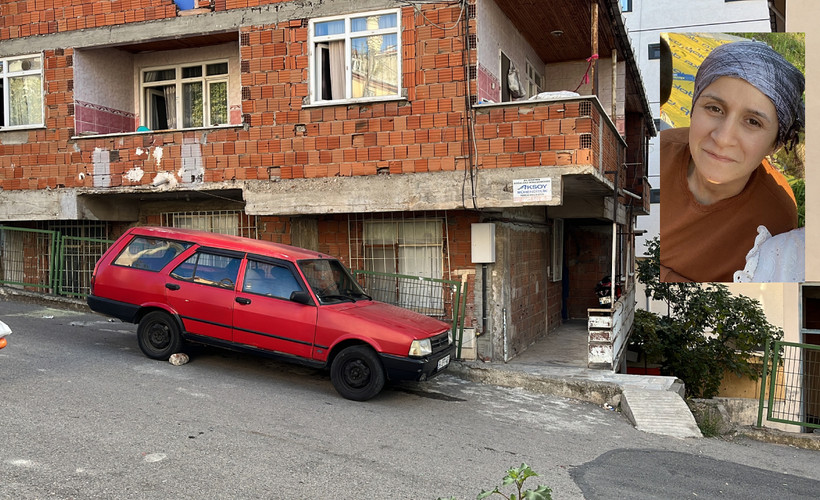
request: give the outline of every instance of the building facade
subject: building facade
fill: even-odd
[[[316,249],[339,257],[352,269],[461,281],[468,284],[466,326],[479,335],[478,355],[485,359],[508,360],[569,318],[585,318],[598,301],[592,292],[598,279],[615,272],[631,290],[636,216],[649,212],[646,163],[648,140],[654,133],[650,110],[616,0],[546,1],[536,9],[530,0],[466,0],[451,2],[372,0],[291,1],[265,0],[198,0],[182,9],[171,0],[11,0],[3,3],[0,30],[3,106],[0,128],[0,225],[112,239],[134,224],[155,224],[227,232]],[[5,236],[1,281],[29,283],[37,268],[15,262],[14,252],[31,257],[31,248],[18,234]],[[474,241],[474,223],[493,230]],[[495,258],[475,258],[484,249]]]

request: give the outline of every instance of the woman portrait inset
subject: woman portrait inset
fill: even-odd
[[[661,180],[660,249],[662,281],[730,282],[737,278],[736,273],[747,268],[747,257],[758,251],[767,238],[788,233],[797,228],[797,207],[794,195],[784,175],[765,158],[782,147],[793,148],[804,123],[804,105],[802,99],[805,83],[803,73],[763,42],[739,41],[718,46],[702,61],[695,78],[689,127],[666,130],[661,133]],[[802,234],[788,241],[792,248],[796,240],[802,246]],[[783,270],[776,270],[768,276],[784,276]],[[753,269],[746,277],[745,282],[755,273]],[[793,262],[784,265],[796,267]]]

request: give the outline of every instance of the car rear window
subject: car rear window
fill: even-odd
[[[193,243],[162,239],[136,236],[131,241],[115,259],[114,265],[134,268],[157,272],[177,256],[191,246]]]

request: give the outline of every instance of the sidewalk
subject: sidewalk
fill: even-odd
[[[522,387],[534,391],[582,400],[601,405],[608,404],[616,407],[623,389],[627,387],[682,393],[683,388],[674,377],[664,376],[619,374],[604,370],[587,368],[587,326],[585,320],[565,322],[557,331],[538,340],[522,353],[506,363],[488,363],[480,361],[457,361],[447,369],[453,373],[468,379],[508,387]]]

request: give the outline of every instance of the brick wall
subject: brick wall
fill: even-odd
[[[611,225],[591,226],[578,226],[568,222],[565,224],[566,241],[564,258],[567,265],[569,287],[568,291],[567,308],[569,318],[587,318],[587,308],[600,307],[593,291],[598,281],[611,273]]]
[[[510,324],[507,329],[511,334],[509,341],[510,355],[513,356],[525,349],[540,337],[547,333],[546,321],[548,316],[545,290],[548,290],[547,268],[549,264],[548,232],[544,231],[512,229],[508,229],[509,271],[509,310]]]
[[[485,168],[502,168],[528,166],[570,165],[575,164],[588,165],[593,163],[592,144],[597,144],[597,140],[593,140],[598,131],[594,124],[598,116],[597,109],[585,102],[576,101],[551,104],[524,104],[512,106],[494,106],[477,109],[475,131],[479,166]]]

